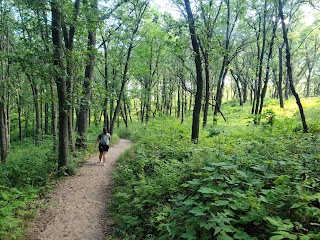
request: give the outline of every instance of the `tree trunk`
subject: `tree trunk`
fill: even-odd
[[[278,22],[278,18],[277,17],[274,23],[273,29],[272,36],[270,43],[268,56],[267,61],[266,71],[265,76],[264,85],[261,94],[260,104],[259,113],[260,115],[262,112],[263,106],[268,84],[270,72],[270,62],[272,57],[274,40],[276,36],[276,31]]]
[[[44,115],[45,113],[44,122],[44,132],[47,136],[49,133],[49,103],[47,102],[45,102],[44,106],[45,108],[45,110]]]
[[[238,77],[234,74],[233,70],[231,68],[230,72],[232,76],[235,81],[237,90],[238,92],[239,102],[240,106],[243,106],[243,99],[240,85],[240,81]]]
[[[113,117],[111,123],[109,131],[112,135],[113,132],[113,129],[116,121],[118,112],[119,112],[122,99],[124,92],[125,86],[127,82],[127,75],[129,66],[129,62],[131,54],[133,47],[133,36],[131,39],[131,42],[129,46],[126,60],[124,69],[122,81],[120,91],[115,109],[113,113]]]
[[[224,84],[224,80],[227,72],[227,68],[229,64],[228,56],[229,54],[230,33],[230,2],[231,1],[227,0],[227,23],[225,37],[225,52],[223,58],[222,64],[217,85],[216,96],[216,101],[214,109],[214,120],[216,123],[216,117],[220,109],[222,102],[222,96]]]
[[[106,43],[107,41],[103,38],[102,37],[103,42],[104,54],[104,79],[105,87],[106,91],[108,91],[109,85],[108,81],[109,81],[108,61],[108,46]],[[103,104],[104,122],[104,126],[110,127],[109,126],[109,119],[108,110],[109,98],[108,93],[105,98],[104,105]]]
[[[182,100],[181,115],[181,125],[184,121],[185,114],[186,108],[186,93],[184,89],[182,87]]]
[[[264,3],[263,22],[263,35],[261,51],[260,55],[258,56],[259,58],[258,77],[257,88],[256,87],[255,100],[254,113],[256,116],[259,112],[260,105],[260,100],[262,84],[263,63],[265,53],[266,37],[266,26],[267,8],[267,0],[265,0]]]
[[[38,89],[34,80],[27,72],[27,77],[31,85],[33,97],[35,111],[36,117],[36,128],[35,141],[37,147],[40,143],[41,135],[41,118],[40,109],[39,96]]]
[[[279,0],[279,14],[281,19],[283,36],[284,41],[286,49],[286,60],[287,72],[291,91],[294,96],[296,100],[297,105],[298,105],[304,133],[308,133],[308,129],[302,104],[301,103],[300,98],[298,94],[295,89],[293,81],[291,59],[291,55],[289,43],[287,33],[287,28],[284,19],[283,9],[283,5],[282,0]]]
[[[308,62],[307,64],[308,72],[306,86],[306,92],[305,96],[308,97],[310,96],[310,92],[311,78],[312,69],[313,69],[310,63]]]
[[[52,131],[53,149],[55,152],[57,149],[57,114],[55,100],[56,92],[55,94],[54,87],[54,82],[52,81],[50,85],[51,101],[51,112],[52,124],[51,122]]]
[[[21,102],[21,96],[19,93],[17,101],[18,113],[18,119],[19,135],[19,141],[21,144],[23,139],[22,132],[22,117]]]
[[[282,62],[283,60],[282,53],[283,47],[284,45],[282,44],[279,48],[279,76],[278,89],[280,105],[280,108],[284,108],[283,89],[282,91],[283,75],[283,66]]]
[[[3,96],[0,101],[0,149],[1,153],[0,156],[0,160],[2,164],[6,162],[9,150],[7,142],[7,120],[5,103],[5,99]]]
[[[196,68],[197,84],[197,85],[194,108],[193,110],[192,129],[191,139],[194,143],[198,143],[199,133],[199,127],[200,115],[202,99],[203,84],[202,73],[202,65],[200,53],[199,44],[196,37],[196,32],[193,14],[192,13],[190,4],[189,0],[184,0],[187,14],[188,18],[189,28],[191,39],[193,50],[195,54],[195,60],[194,58]]]
[[[67,89],[65,75],[65,68],[63,56],[63,49],[61,29],[61,10],[58,3],[55,0],[51,1],[52,25],[52,38],[54,50],[54,64],[57,70],[55,73],[55,80],[57,87],[59,107],[59,149],[58,168],[61,172],[68,162],[68,108],[69,110]],[[62,174],[62,172],[59,173]]]
[[[148,5],[149,1],[144,1],[140,6],[136,6],[138,9],[137,10],[138,14],[135,25],[135,28],[134,28],[131,36],[127,54],[127,56],[124,68],[119,96],[118,95],[117,103],[115,109],[113,113],[113,117],[110,124],[110,128],[109,130],[111,134],[112,134],[115,123],[117,116],[118,113],[120,109],[120,106],[124,92],[125,86],[128,80],[127,78],[127,74],[129,69],[129,63],[131,55],[134,45],[134,38],[139,28],[142,17]]]
[[[204,109],[203,114],[204,112],[203,119],[203,126],[204,128],[207,124],[208,112],[209,108],[210,94],[210,79],[209,62],[208,55],[209,55],[207,50],[205,50],[204,53],[205,72],[205,100]]]
[[[95,25],[89,29],[88,36],[88,46],[87,48],[89,61],[85,69],[85,77],[83,85],[83,97],[81,101],[79,114],[78,121],[78,136],[76,141],[76,145],[80,147],[86,147],[87,143],[86,142],[86,135],[88,130],[89,122],[89,113],[91,93],[91,83],[93,79],[95,60],[95,56],[96,34],[96,20],[98,11],[97,0],[93,0],[90,6],[90,10],[93,10],[89,13],[88,20],[89,24]]]

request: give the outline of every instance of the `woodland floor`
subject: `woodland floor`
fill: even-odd
[[[37,214],[26,236],[27,240],[106,240],[112,233],[112,227],[113,223],[107,211],[107,206],[110,199],[110,193],[112,185],[111,173],[113,169],[115,161],[118,159],[119,155],[131,146],[130,140],[120,140],[119,143],[109,148],[106,166],[102,166],[98,159],[98,153],[94,156],[88,159],[75,176],[69,177],[58,183],[48,197],[46,206],[41,209]]]

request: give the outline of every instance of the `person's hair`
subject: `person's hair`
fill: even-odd
[[[108,133],[108,131],[106,127],[104,127],[103,130],[104,134]]]

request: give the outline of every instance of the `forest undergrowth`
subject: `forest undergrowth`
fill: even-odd
[[[277,101],[269,101],[259,120],[260,125],[254,125],[249,105],[242,108],[234,101],[223,106],[224,115],[228,118],[226,123],[220,117],[217,125],[210,124],[200,131],[199,145],[190,142],[190,118],[181,125],[178,119],[165,117],[154,120],[143,126],[139,124],[120,131],[120,135],[129,136],[136,144],[118,161],[114,175],[115,184],[111,209],[117,224],[117,234],[113,239],[182,239],[195,240],[217,239],[221,240],[236,239],[248,240],[253,239],[269,240],[286,239],[320,239],[320,102],[320,98],[303,100],[310,133],[303,133],[298,111],[294,101],[287,102],[284,109],[279,109]]]
[[[199,145],[191,144],[190,133],[191,120],[190,115],[182,125],[179,119],[162,117],[145,124],[133,123],[126,129],[120,127],[113,136],[113,141],[117,141],[117,135],[131,139],[136,143],[119,161],[114,176],[115,184],[111,209],[116,220],[117,234],[114,239],[281,239],[320,239],[320,192],[319,186],[320,136],[320,98],[310,98],[303,101],[310,133],[303,134],[297,107],[293,101],[287,102],[285,109],[278,109],[276,101],[269,101],[260,119],[260,125],[254,125],[249,106],[239,107],[237,102],[231,102],[223,106],[223,112],[229,121],[225,122],[219,117],[217,125],[210,124],[201,131]],[[56,152],[52,151],[52,141],[50,137],[44,137],[40,145],[36,147],[31,139],[19,143],[12,131],[12,146],[6,164],[0,165],[0,240],[21,240],[27,225],[33,217],[39,204],[39,200],[49,191],[58,179]],[[92,149],[87,149],[86,153],[78,154],[78,158],[70,157],[66,172],[73,174]],[[97,134],[101,131],[100,127],[92,125],[89,130],[88,142],[93,143]]]
[[[57,151],[53,151],[53,146],[51,136],[44,137],[39,145],[35,146],[32,139],[26,138],[22,143],[18,143],[15,138],[15,132],[13,132],[12,147],[6,163],[0,166],[0,240],[24,240],[24,234],[27,227],[30,222],[35,215],[37,208],[47,202],[38,200],[45,199],[46,194],[51,190],[55,183],[63,178],[62,171],[65,176],[75,174],[82,163],[94,149],[89,147],[87,150],[79,152],[74,156],[70,155],[68,166],[64,169],[59,173],[58,170]],[[93,144],[89,146],[93,146],[96,135],[102,130],[93,125],[89,132],[88,140]],[[119,140],[115,133],[112,142]]]

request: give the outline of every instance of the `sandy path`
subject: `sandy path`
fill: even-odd
[[[98,160],[98,155],[91,158],[80,168],[78,174],[63,181],[55,186],[49,197],[48,207],[39,212],[27,235],[28,240],[105,240],[111,231],[112,221],[108,218],[108,214],[106,210],[106,203],[109,199],[109,193],[111,186],[111,172],[114,164],[120,154],[130,147],[130,141],[124,140],[120,140],[118,144],[111,147],[108,153],[107,165],[102,167]]]

